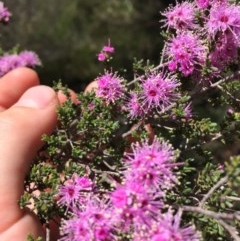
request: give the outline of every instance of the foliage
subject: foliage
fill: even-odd
[[[58,125],[52,135],[42,137],[46,144],[39,152],[25,181],[25,193],[19,202],[22,209],[31,203],[43,224],[60,216],[62,241],[75,240],[178,240],[182,241],[213,240],[239,240],[240,217],[239,215],[240,157],[236,155],[219,159],[220,149],[226,149],[238,141],[240,113],[239,102],[239,67],[240,9],[238,4],[233,1],[197,1],[177,3],[164,11],[162,23],[166,30],[162,35],[165,41],[158,65],[146,60],[135,60],[133,64],[133,73],[129,75],[122,71],[114,71],[114,57],[116,46],[105,45],[97,56],[104,68],[101,75],[95,77],[97,86],[95,90],[78,93],[77,100],[72,100],[67,88],[60,81],[54,84],[55,90],[64,92],[68,99],[58,109]],[[121,6],[124,11],[119,11],[118,16],[127,21],[132,10],[130,1],[123,1]],[[107,6],[103,3],[98,3],[99,9],[107,9],[110,17],[120,2],[113,1]],[[79,4],[73,3],[68,6],[71,11],[80,10]],[[98,11],[99,16],[105,22],[110,21]],[[86,3],[86,8],[90,8],[90,3]],[[59,32],[64,31],[59,24]]]

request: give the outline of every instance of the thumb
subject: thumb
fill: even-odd
[[[41,137],[44,133],[51,133],[51,132],[56,124],[56,106],[58,103],[56,95],[51,88],[44,86],[37,86],[29,89],[24,93],[17,103],[7,110],[0,113],[0,225],[0,232],[9,227],[20,219],[22,215],[22,211],[17,204],[19,199],[23,192],[24,179],[32,159],[42,144]]]

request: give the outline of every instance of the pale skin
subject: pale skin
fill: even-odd
[[[19,68],[9,73],[0,79],[0,241],[26,241],[28,234],[32,233],[34,237],[40,236],[44,237],[44,231],[36,216],[31,212],[27,210],[21,210],[18,205],[18,201],[23,191],[24,178],[29,169],[30,164],[37,151],[42,145],[41,136],[45,133],[50,135],[57,123],[56,108],[59,103],[63,101],[63,95],[58,95],[49,87],[40,85],[38,75],[34,71],[27,68]]]

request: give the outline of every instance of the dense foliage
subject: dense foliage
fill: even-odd
[[[117,48],[110,39],[94,57],[100,61],[99,65],[103,67],[101,74],[95,76],[95,88],[78,94],[76,99],[72,100],[67,88],[59,81],[53,84],[56,91],[61,90],[68,98],[58,109],[58,125],[52,135],[42,137],[47,143],[39,152],[25,181],[25,193],[19,201],[21,207],[31,206],[47,229],[49,235],[51,220],[60,225],[61,241],[100,240],[151,241],[217,241],[240,240],[239,232],[240,228],[239,192],[240,180],[240,158],[237,153],[231,156],[221,155],[222,151],[238,143],[240,121],[239,92],[240,7],[238,2],[224,0],[197,0],[178,3],[161,12],[163,18],[161,22],[164,45],[157,65],[149,61],[136,59],[132,66],[133,78],[129,79],[130,75],[121,70],[114,70],[114,63],[118,54]],[[29,240],[35,240],[30,234]]]

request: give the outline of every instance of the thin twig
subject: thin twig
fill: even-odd
[[[185,205],[187,206],[182,206],[183,211],[192,212],[198,213],[215,219],[229,220],[233,220],[235,219],[239,220],[240,217],[234,213],[226,213],[216,212],[209,210],[203,208],[199,206],[189,206]]]
[[[141,75],[139,76],[136,78],[135,78],[131,81],[127,83],[127,86],[129,86],[134,83],[142,79],[145,75]],[[150,70],[150,72],[153,72],[157,70],[166,66],[168,64],[164,63],[162,64],[160,66],[160,64]]]
[[[125,138],[130,135],[135,131],[142,125],[143,121],[140,121],[135,125],[128,131],[122,134],[122,138]]]
[[[229,233],[235,241],[240,241],[240,237],[238,236],[238,232],[235,227],[230,226],[230,225],[223,221],[224,220],[219,219],[219,220],[216,221],[223,226]]]
[[[218,90],[219,89],[231,98],[235,100],[233,101],[240,102],[240,99],[238,99],[225,89],[221,86],[219,85],[217,85]]]
[[[224,196],[220,198],[223,200],[229,200],[233,201],[240,202],[240,197],[230,196]]]
[[[187,206],[183,206],[182,209],[184,211],[191,212],[195,212],[209,217],[214,219],[221,225],[225,228],[235,241],[240,241],[240,236],[239,238],[238,233],[235,227],[231,226],[224,221],[225,220],[234,220],[236,217],[237,216],[233,213],[218,213],[208,210],[206,210],[200,207]]]
[[[205,194],[201,201],[200,200],[199,206],[202,207],[204,206],[208,198],[210,198],[210,197],[213,193],[214,191],[220,187],[225,183],[227,182],[228,178],[228,176],[226,176],[222,178],[207,192],[209,193]]]
[[[165,43],[167,43],[165,40],[164,44],[161,55],[160,64],[158,65],[162,66],[163,64],[165,52],[166,52],[167,44]],[[167,35],[169,32],[169,27],[168,25],[166,32]]]
[[[202,88],[200,91],[198,90],[191,93],[191,95],[192,97],[196,95],[197,94],[202,93],[209,90],[210,89],[215,88],[219,86],[223,83],[227,82],[228,81],[233,81],[240,77],[240,71],[237,71],[231,75],[221,79],[218,81],[214,83],[212,83],[207,87]]]

